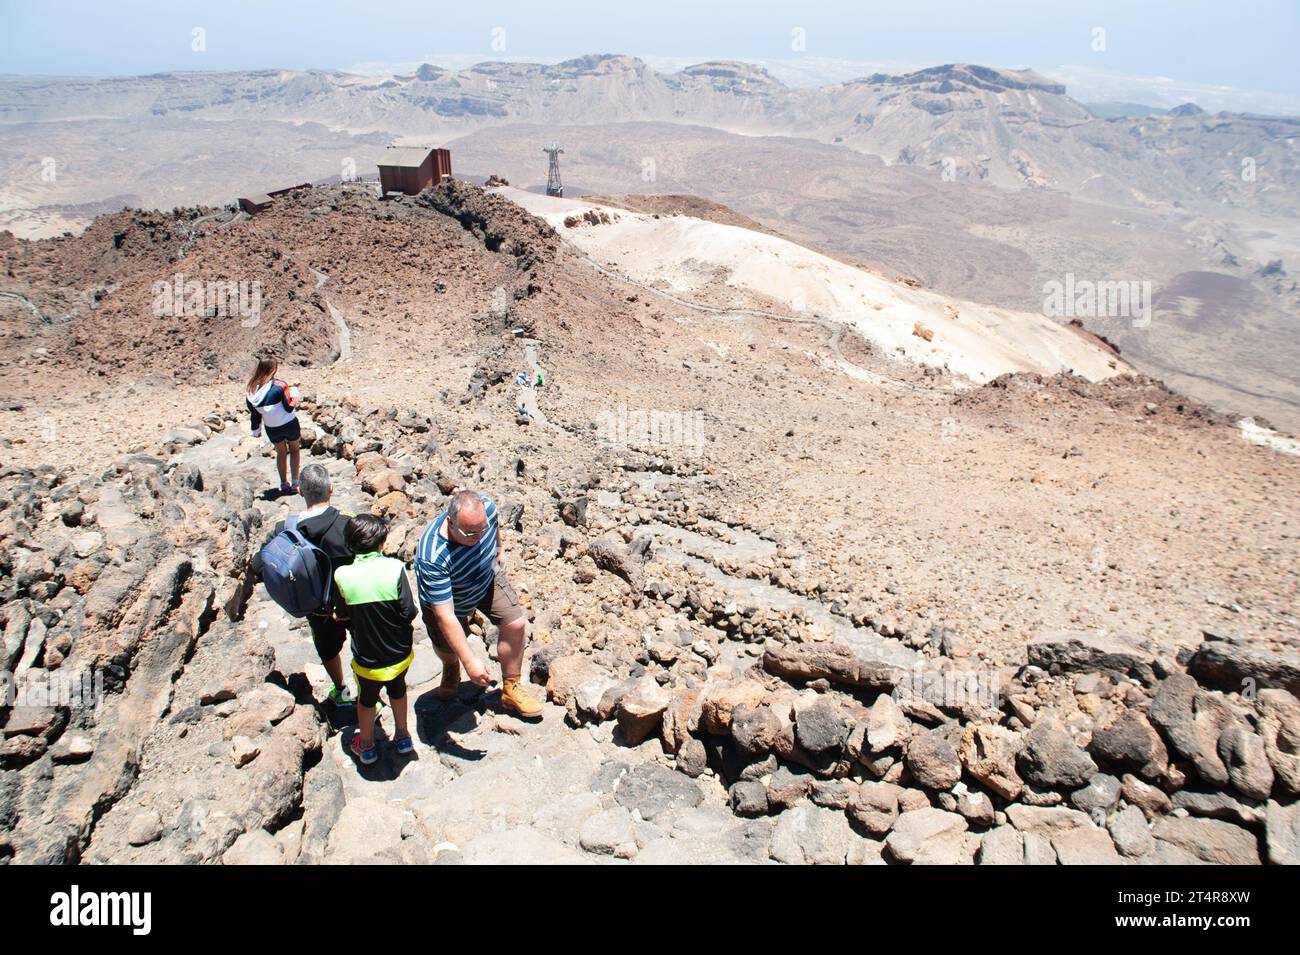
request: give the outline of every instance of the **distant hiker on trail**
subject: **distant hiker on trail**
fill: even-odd
[[[329,474],[324,465],[313,463],[305,467],[300,476],[301,493],[308,507],[292,519],[296,529],[308,541],[321,549],[330,562],[330,573],[351,563],[353,555],[346,541],[345,531],[349,516],[329,504],[332,490]],[[351,705],[355,700],[355,694],[344,678],[340,654],[346,635],[345,624],[335,614],[334,603],[331,599],[306,616],[316,650],[333,683],[328,695],[329,701],[337,705]],[[267,543],[253,558],[253,572],[264,578],[264,554],[267,545],[284,531],[287,522],[278,522]]]
[[[524,611],[500,564],[503,553],[496,507],[489,498],[464,489],[452,497],[449,507],[426,527],[418,544],[415,563],[416,579],[424,623],[444,668],[438,695],[443,700],[455,699],[459,686],[461,664],[472,681],[484,687],[490,685],[487,670],[470,648],[467,635],[473,615],[479,610],[498,628],[498,655],[503,677],[502,704],[526,718],[541,716],[542,706],[520,683],[525,645]]]
[[[379,755],[374,740],[375,715],[381,689],[386,689],[396,729],[394,743],[398,754],[411,754],[415,749],[408,728],[405,674],[413,658],[413,622],[417,611],[403,561],[380,554],[387,532],[387,523],[382,517],[362,513],[347,521],[344,539],[355,554],[351,564],[337,569],[334,576],[341,605],[346,605],[350,621],[352,666],[359,683],[358,731],[349,745],[352,752],[364,766],[375,763]]]
[[[259,359],[255,370],[247,385],[246,404],[251,416],[251,434],[255,437],[259,435],[264,421],[267,435],[275,447],[277,468],[280,479],[280,490],[282,494],[298,493],[298,485],[301,431],[296,411],[297,389],[274,376],[279,366],[275,358],[264,357]],[[292,470],[287,473],[286,464]]]

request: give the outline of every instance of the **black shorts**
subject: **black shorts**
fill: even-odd
[[[338,656],[346,639],[346,629],[344,623],[335,619],[332,613],[320,614],[312,613],[306,616],[316,650],[323,663]]]
[[[278,427],[266,426],[265,431],[268,438],[274,445],[287,441],[298,441],[301,437],[301,431],[299,422],[296,416],[287,423]]]
[[[369,679],[355,674],[359,686],[358,703],[365,707],[375,707],[378,701],[381,688],[386,688],[388,697],[390,702],[401,699],[406,695],[405,670],[391,680],[384,682]]]

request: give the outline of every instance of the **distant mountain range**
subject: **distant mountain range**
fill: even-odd
[[[1205,111],[1191,103],[1160,110],[1123,100],[1085,106],[1061,82],[1035,71],[952,64],[812,86],[790,86],[761,65],[730,61],[697,63],[669,72],[627,55],[586,55],[555,64],[487,62],[456,70],[427,63],[397,74],[270,70],[100,78],[0,76],[0,226],[29,237],[76,229],[115,203],[162,207],[228,203],[236,194],[375,172],[374,163],[388,142],[451,144],[457,174],[507,173],[525,189],[545,178],[541,141],[561,133],[570,146],[565,162],[570,184],[608,194],[688,192],[715,199],[814,247],[882,268],[913,268],[931,286],[977,301],[1031,309],[1043,282],[1071,272],[1082,278],[1148,280],[1156,288],[1157,332],[1111,328],[1127,351],[1206,399],[1231,403],[1238,391],[1293,428],[1300,422],[1300,398],[1290,369],[1300,357],[1300,287],[1292,276],[1300,259],[1300,119]],[[1231,294],[1201,273],[1223,273],[1236,283]],[[1244,325],[1233,309],[1252,302]]]
[[[1069,96],[1064,86],[1035,72],[961,64],[940,66],[901,75],[880,74],[815,88],[789,88],[761,66],[729,61],[694,64],[674,73],[659,73],[638,58],[615,55],[588,55],[556,64],[485,62],[458,72],[427,64],[406,75],[368,76],[326,71],[296,72],[271,70],[234,73],[172,73],[120,78],[0,78],[0,123],[87,121],[108,116],[120,120],[269,120],[316,124],[351,134],[383,132],[421,139],[446,139],[487,126],[511,123],[593,124],[635,121],[691,123],[748,135],[788,135],[842,145],[892,163],[928,167],[940,175],[985,180],[1005,188],[1049,187],[1103,201],[1194,200],[1234,203],[1259,201],[1276,211],[1296,212],[1296,137],[1300,120],[1225,114],[1206,116],[1197,107],[1137,115],[1125,108],[1102,118]],[[1242,158],[1270,171],[1267,183],[1242,177]]]

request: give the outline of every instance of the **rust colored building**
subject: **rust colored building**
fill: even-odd
[[[268,194],[256,194],[254,195],[238,197],[237,201],[240,209],[250,215],[254,215],[270,207],[274,200]]]
[[[452,173],[450,151],[444,148],[433,149],[434,175],[433,180],[435,184],[440,183],[444,178],[448,179],[452,177]]]
[[[450,150],[423,146],[389,146],[378,164],[383,196],[395,192],[413,195],[451,175]]]

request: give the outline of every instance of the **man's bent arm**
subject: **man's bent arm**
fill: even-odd
[[[453,602],[431,605],[442,636],[451,647],[460,661],[467,664],[475,659],[469,646],[467,638],[460,621],[455,615]]]

